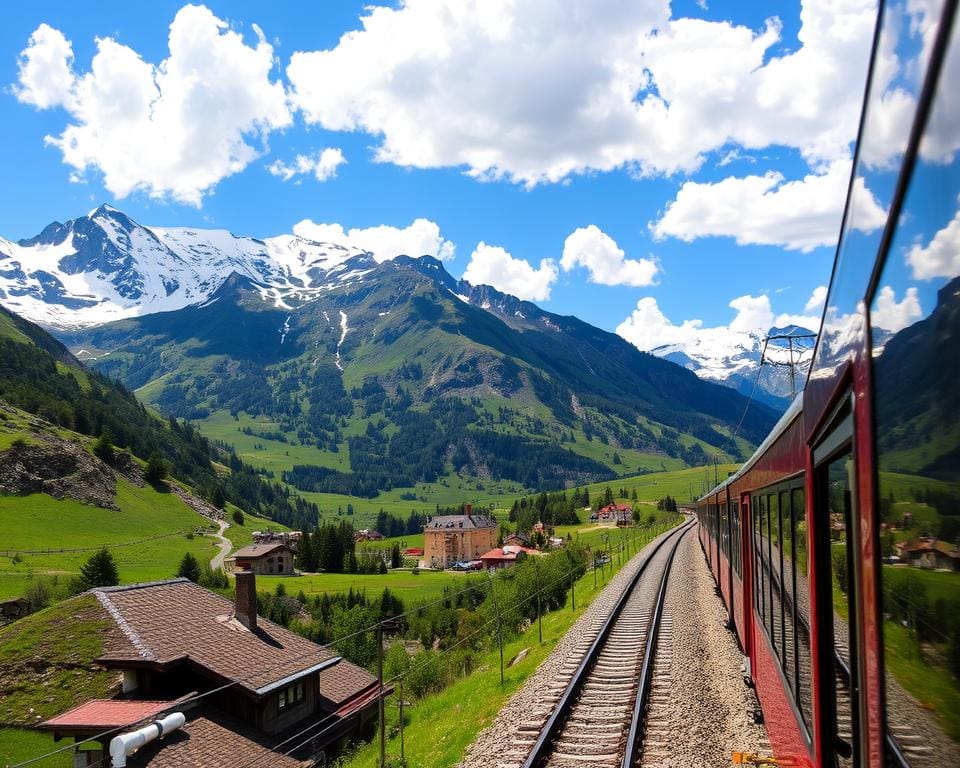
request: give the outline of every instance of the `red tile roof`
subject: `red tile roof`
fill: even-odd
[[[94,699],[40,724],[40,728],[49,730],[106,729],[132,725],[165,711],[175,709],[176,701],[147,701]]]
[[[187,659],[226,680],[237,680],[243,688],[261,694],[283,681],[335,663],[338,658],[334,653],[266,619],[259,619],[256,631],[252,632],[233,617],[234,606],[232,602],[185,579],[175,579],[170,581],[97,589],[92,592],[122,631],[120,638],[115,637],[106,643],[101,663],[121,667],[133,662],[151,662],[161,665]]]

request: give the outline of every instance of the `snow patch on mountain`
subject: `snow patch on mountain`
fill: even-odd
[[[689,341],[659,346],[651,350],[652,354],[680,365],[696,373],[700,378],[731,387],[748,396],[752,393],[761,401],[778,408],[785,408],[791,397],[790,369],[786,364],[789,360],[788,342],[780,340],[768,344],[764,351],[764,338],[768,336],[794,336],[794,361],[798,363],[795,369],[797,389],[802,388],[811,356],[813,340],[801,337],[811,336],[812,332],[796,325],[783,328],[771,328],[765,333],[758,331],[745,331],[735,332],[728,329],[721,335],[704,335]],[[766,361],[761,370],[761,355]]]
[[[237,236],[225,230],[141,226],[113,207],[102,205],[85,217],[62,224],[56,221],[35,237],[16,243],[0,238],[0,302],[16,313],[48,327],[69,328],[87,327],[119,319],[174,310],[208,301],[231,272],[246,276],[259,286],[263,298],[281,309],[289,309],[335,287],[364,280],[374,260],[360,249],[333,243],[319,243],[292,234],[263,239]]]

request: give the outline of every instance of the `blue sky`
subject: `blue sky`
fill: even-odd
[[[5,129],[0,158],[11,187],[0,212],[0,236],[17,240],[108,201],[144,224],[224,228],[259,238],[297,230],[306,234],[387,226],[402,230],[425,218],[455,250],[448,271],[530,298],[554,312],[575,315],[645,346],[687,338],[700,330],[820,317],[813,293],[829,279],[876,11],[864,0],[752,3],[595,0],[568,4],[560,15],[550,3],[411,1],[373,10],[360,3],[210,2],[200,9],[177,2],[101,2],[94,12],[75,3],[36,2],[8,7],[0,33],[0,102]],[[868,198],[864,228],[881,226],[883,210]],[[326,166],[314,170],[324,149]]]

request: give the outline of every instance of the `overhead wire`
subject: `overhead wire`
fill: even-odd
[[[267,672],[295,661],[299,661],[315,656],[316,650],[306,654],[301,654],[261,669],[246,676],[232,679],[222,685],[205,692],[196,694],[175,702],[178,707],[189,705]],[[9,768],[22,768],[87,743],[100,740],[115,733],[127,730],[144,722],[149,722],[150,718],[145,718],[136,722],[112,728],[55,749],[13,765]],[[317,649],[329,649],[344,641],[376,630],[382,622],[358,630],[325,643],[317,643]],[[479,585],[473,584],[454,594],[436,599],[427,604],[419,605],[391,618],[400,618],[449,599],[472,589]],[[543,587],[515,604],[511,608],[518,607],[538,595]],[[563,578],[576,569],[567,572]]]

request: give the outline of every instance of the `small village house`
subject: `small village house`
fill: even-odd
[[[960,548],[949,542],[935,539],[931,537],[921,537],[921,538],[897,543],[896,548],[901,560],[916,567],[931,569],[943,569],[955,571],[960,571]]]
[[[183,713],[186,725],[137,750],[127,761],[130,768],[179,768],[183,766],[257,764],[293,768],[344,737],[356,737],[376,716],[379,687],[376,677],[343,659],[334,652],[257,616],[255,573],[248,571],[237,574],[236,598],[233,602],[183,579],[92,590],[103,616],[103,651],[96,663],[118,673],[118,692],[114,698],[90,700],[39,725],[61,738],[85,739],[111,729],[127,729],[170,713]],[[75,767],[103,765],[112,733],[75,751]],[[283,754],[301,739],[274,751],[287,737],[321,720],[324,727],[316,729],[315,738],[290,756]]]
[[[465,514],[440,516],[433,517],[424,527],[424,548],[423,567],[436,568],[446,568],[458,562],[475,560],[496,545],[498,525],[495,520],[485,515],[473,515],[471,505],[466,505]]]
[[[377,541],[381,541],[385,538],[383,534],[375,530],[363,529],[354,533],[354,539],[356,542]]]
[[[521,559],[526,556],[536,556],[540,554],[538,550],[526,547],[514,545],[505,545],[502,547],[494,548],[482,554],[479,558],[485,570],[493,570],[514,565]]]
[[[240,549],[225,561],[228,565],[232,563],[234,572],[251,571],[257,575],[293,575],[295,571],[294,565],[295,551],[290,545],[280,543],[254,544]]]

